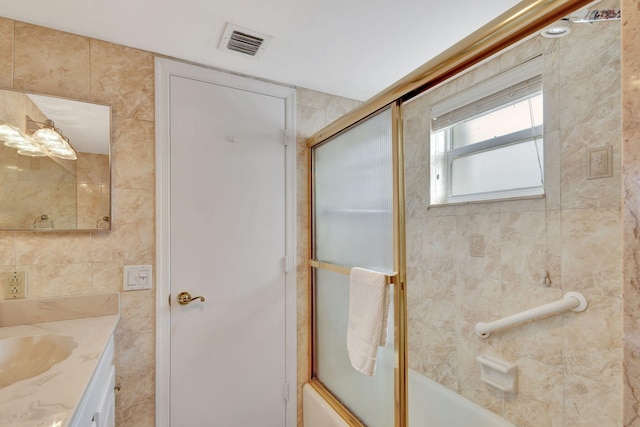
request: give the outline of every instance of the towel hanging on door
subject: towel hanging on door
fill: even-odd
[[[347,335],[347,348],[350,361],[355,370],[371,377],[375,372],[378,347],[386,344],[388,319],[389,315],[389,300],[387,278],[385,274],[361,268],[353,267],[350,273],[349,308],[349,315]]]

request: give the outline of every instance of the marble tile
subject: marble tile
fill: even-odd
[[[153,294],[153,290],[142,290],[138,291],[121,292],[121,296],[119,333],[147,331],[153,331],[155,324],[155,299]]]
[[[561,181],[562,177],[560,131],[544,132],[544,185],[546,209],[551,210],[556,210],[561,208]]]
[[[94,295],[37,299],[9,300],[0,301],[0,327],[4,327],[46,322],[52,322],[102,316],[115,315],[119,314],[119,294],[105,294],[103,295]]]
[[[66,264],[49,264],[17,265],[16,269],[27,271],[27,290],[29,298],[47,298],[59,296],[67,296],[86,295],[91,292],[91,263],[68,263]]]
[[[33,264],[49,264],[80,263],[89,262],[90,235],[81,233],[40,233],[35,232],[31,233],[21,233],[16,235],[16,264],[22,265]]]
[[[347,114],[361,104],[360,101],[343,98],[335,97],[331,97],[328,101],[326,108],[326,123],[327,125]]]
[[[116,407],[120,415],[132,407],[136,407],[140,402],[155,398],[155,363],[154,356],[155,336],[153,331],[149,331],[134,333],[127,333],[119,328],[116,337],[116,349],[114,357],[114,361],[116,368],[116,382],[120,384],[121,388],[116,394]]]
[[[599,295],[620,296],[622,289],[622,261],[621,222],[620,211],[613,209],[594,210],[590,209],[583,210],[563,210],[562,215],[562,275],[563,289]]]
[[[434,328],[444,331],[454,331],[456,310],[458,302],[456,292],[457,287],[456,282],[456,275],[445,273],[438,271],[425,270],[421,277],[423,290],[418,297],[420,302],[417,310],[420,310],[421,322]]]
[[[418,218],[408,217],[406,220],[406,250],[407,270],[421,269],[424,266],[423,241],[424,236],[422,232],[424,220],[423,218]]]
[[[0,17],[0,87],[5,87],[9,88],[13,87],[13,54],[14,32],[14,21],[6,18]]]
[[[596,380],[574,375],[565,375],[564,382],[564,426],[589,427],[620,426],[622,421],[622,402],[621,395],[622,383],[621,378],[612,378]]]
[[[563,366],[563,320],[561,316],[552,316],[547,318],[537,320],[533,322],[504,330],[496,333],[501,335],[503,349],[515,356],[524,357],[533,362],[540,362],[546,366],[561,370]],[[562,293],[561,289],[546,288],[503,282],[502,316],[506,316],[520,312],[558,300],[562,299]]]
[[[562,94],[562,90],[559,67],[561,60],[561,54],[557,52],[549,52],[543,56],[543,95],[544,109],[543,113],[544,129],[544,133],[559,131],[561,124],[559,111],[560,107],[560,98]]]
[[[122,377],[132,373],[155,368],[155,332],[150,330],[138,332],[127,332],[121,328],[121,322],[116,329],[114,362],[117,370]],[[121,384],[124,387],[128,384]]]
[[[500,214],[472,214],[457,217],[455,236],[456,236],[455,246],[456,258],[458,272],[465,276],[477,278],[492,279],[501,279],[500,247],[501,243],[500,232]],[[483,240],[483,256],[471,256],[471,242],[472,236],[481,236]],[[439,242],[444,247],[453,246],[453,240],[449,237],[447,242]]]
[[[7,232],[0,232],[0,265],[9,265],[15,263],[15,248],[16,232],[5,231]]]
[[[440,217],[430,217],[424,218],[421,231],[422,237],[422,261],[428,264],[432,270],[452,273],[456,273],[456,262],[464,262],[463,257],[458,253],[459,247],[451,237],[457,231],[457,222],[458,218],[449,216],[444,216]],[[469,237],[465,228],[461,239],[465,239]],[[460,266],[460,269],[467,270]]]
[[[313,107],[321,109],[326,109],[328,100],[327,99],[329,95],[310,89],[302,87],[296,87],[296,107],[298,111],[303,107],[313,106]],[[299,115],[298,120],[303,120]]]
[[[501,414],[503,403],[503,392],[482,382],[480,378],[480,367],[475,358],[481,354],[488,354],[501,357],[502,351],[500,345],[495,344],[491,344],[490,340],[481,340],[477,336],[474,338],[459,337],[457,345],[458,387],[458,393],[464,397],[497,414]]]
[[[529,60],[538,56],[552,52],[555,45],[555,40],[541,37],[535,35],[524,40],[517,42],[517,45],[509,48],[501,53],[499,55],[495,60],[500,62],[501,73],[502,72],[506,71]]]
[[[567,424],[563,424],[563,376],[562,369],[546,365],[527,358],[520,358],[505,351],[505,358],[517,364],[518,368],[518,393],[504,393],[504,405],[502,416],[507,420],[519,427],[562,427]]]
[[[109,156],[105,154],[78,153],[78,158],[76,162],[76,178],[78,183],[97,184],[101,184],[108,182],[109,172]]]
[[[14,88],[19,89],[83,100],[90,100],[89,69],[89,38],[19,22],[15,22],[14,59]]]
[[[622,353],[622,302],[620,298],[585,294],[588,302],[588,308],[582,312],[568,312],[563,315],[564,325],[564,362],[566,375],[576,375],[597,381],[608,380],[621,381]]]
[[[148,399],[146,400],[136,400],[136,402],[130,406],[126,408],[116,406],[116,427],[156,427],[155,418],[155,399]]]
[[[495,202],[499,207],[499,211],[502,213],[520,212],[539,211],[544,211],[546,208],[546,202],[544,197],[535,197],[535,198],[507,200]]]
[[[623,160],[623,187],[625,196],[623,213],[623,236],[624,354],[623,370],[624,386],[624,412],[623,423],[625,427],[637,426],[640,419],[640,399],[637,391],[640,386],[640,318],[640,287],[637,279],[640,275],[640,243],[638,218],[640,218],[640,197],[638,191],[638,183],[640,179],[640,153],[638,141],[640,140],[640,118],[637,113],[640,102],[640,61],[637,54],[640,43],[640,32],[637,24],[640,20],[640,9],[636,0],[622,0],[622,98]]]
[[[571,45],[558,51],[563,60],[560,64],[560,82],[562,89],[560,101],[560,117],[561,123],[585,124],[596,119],[619,117],[621,109],[620,89],[621,85],[619,68],[620,62],[620,50],[619,25],[603,27],[583,26],[574,26]],[[590,55],[585,55],[584,52],[598,52],[598,60],[594,61]],[[586,86],[592,90],[585,90]]]
[[[500,281],[485,279],[480,279],[458,275],[457,279],[456,294],[456,308],[455,329],[458,335],[469,340],[479,340],[488,343],[498,342],[501,338],[497,333],[487,339],[481,340],[475,332],[475,326],[477,322],[488,322],[502,317],[502,309],[501,305],[502,295],[502,287]]]
[[[561,196],[563,209],[598,208],[616,208],[620,206],[620,172],[621,156],[620,158],[621,137],[620,118],[617,116],[612,118],[600,120],[593,120],[587,124],[564,128],[561,132],[560,137],[562,142],[561,155]],[[589,150],[606,149],[609,145],[611,149],[612,177],[589,179],[587,175],[588,157]]]
[[[155,131],[154,122],[114,117],[113,124],[113,141],[112,152],[113,184],[115,188],[155,191],[155,185]]]
[[[538,285],[540,280],[544,276],[544,272],[548,270],[547,265],[547,237],[546,228],[547,216],[545,210],[536,212],[522,212],[504,213],[500,215],[501,242],[500,253],[501,259],[502,281],[517,282],[530,285]],[[561,235],[556,237],[560,239]]]
[[[110,43],[91,39],[91,100],[112,105],[113,115],[122,118],[131,118],[144,121],[154,122],[154,62],[152,53]]]
[[[299,105],[296,112],[297,117],[296,128],[296,132],[298,137],[308,138],[321,129],[326,125],[326,120],[325,110],[313,105],[309,106],[303,105]]]
[[[457,354],[458,350],[456,335],[433,326],[425,326],[423,334],[423,344],[421,349],[422,353],[420,368],[418,371],[431,379],[452,390],[457,390],[459,387],[458,366],[457,362],[458,358]]]
[[[486,80],[500,73],[501,71],[501,66],[500,61],[494,60],[490,60],[483,63],[466,72],[455,79],[456,90],[458,93],[466,90],[473,86]]]
[[[91,262],[91,294],[99,294],[115,292],[119,292],[122,290],[123,266],[117,262]]]
[[[112,220],[112,231],[108,233],[95,233],[91,235],[91,260],[95,262],[102,262],[123,261],[132,262],[155,259],[155,205],[153,193],[148,191],[120,190],[116,189],[113,194],[114,200],[114,216]]]

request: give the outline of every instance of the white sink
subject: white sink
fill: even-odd
[[[58,335],[34,335],[9,338],[0,340],[0,389],[20,381],[36,376],[49,370],[52,366],[68,357],[76,345],[71,337]]]

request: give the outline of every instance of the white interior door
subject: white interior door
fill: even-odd
[[[170,425],[174,427],[218,426],[223,427],[282,427],[287,425],[287,363],[295,363],[287,358],[287,277],[286,120],[286,99],[247,88],[233,87],[220,83],[174,75],[168,78],[170,93],[168,107],[170,122],[167,154],[170,172],[168,198],[168,239],[164,277],[164,286],[171,292],[169,343]],[[184,305],[178,304],[177,295],[186,291],[193,297],[205,297]]]

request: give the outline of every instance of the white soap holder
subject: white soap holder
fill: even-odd
[[[517,365],[492,355],[482,354],[476,358],[481,367],[481,380],[486,383],[498,389],[506,392],[515,393],[517,392]]]

